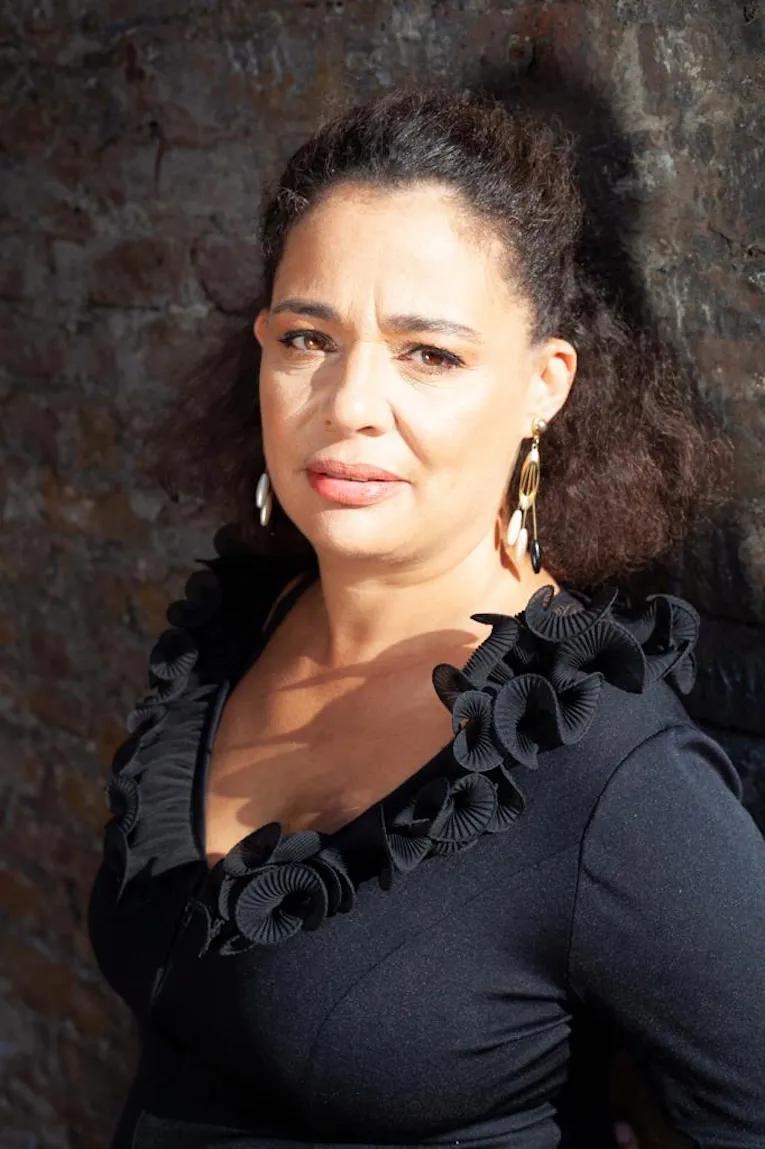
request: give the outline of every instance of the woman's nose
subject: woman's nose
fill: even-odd
[[[384,344],[373,340],[359,341],[340,356],[334,368],[331,379],[327,381],[327,414],[337,426],[351,430],[373,426],[385,427],[391,422],[389,373],[391,369],[388,351]]]

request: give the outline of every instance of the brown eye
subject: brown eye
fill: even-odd
[[[427,345],[417,345],[409,350],[412,351],[419,351],[429,356],[435,356],[438,362],[434,363],[423,362],[422,365],[431,370],[439,370],[445,367],[449,369],[463,365],[463,361],[458,356],[439,348]]]
[[[300,330],[285,333],[278,341],[290,349],[300,352],[309,352],[313,350],[320,350],[323,348],[295,347],[294,340],[300,338],[309,340],[322,341],[322,336],[318,332],[307,330]]]

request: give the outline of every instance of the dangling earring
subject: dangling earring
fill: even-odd
[[[537,536],[536,501],[540,477],[540,458],[539,445],[540,437],[547,428],[547,422],[541,418],[534,418],[532,425],[532,445],[522,467],[519,482],[519,504],[509,521],[506,533],[507,546],[513,547],[515,560],[520,563],[528,548],[528,531],[526,526],[527,512],[531,508],[533,528],[533,538],[530,550],[531,564],[535,573],[539,573],[542,563],[542,550]]]
[[[260,522],[263,527],[267,526],[270,518],[273,502],[273,498],[270,480],[266,469],[260,476],[257,484],[255,498],[256,507],[260,509]]]

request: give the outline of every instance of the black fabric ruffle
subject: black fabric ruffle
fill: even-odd
[[[200,954],[236,954],[254,946],[279,944],[300,930],[315,930],[334,914],[351,912],[356,898],[351,849],[341,835],[311,831],[284,832],[275,821],[246,834],[210,872],[194,831],[192,814],[193,789],[203,738],[225,682],[252,650],[271,603],[290,574],[279,560],[264,559],[241,547],[227,526],[215,536],[216,556],[187,580],[184,599],[167,608],[169,627],[158,639],[149,655],[149,690],[126,719],[130,736],[116,752],[106,794],[112,816],[104,835],[105,862],[115,875],[115,900],[147,897],[153,877],[164,869],[197,860],[204,869],[200,888],[189,904],[187,918],[198,912],[206,927]],[[537,770],[543,752],[582,740],[593,722],[605,683],[629,693],[643,693],[661,678],[685,695],[695,680],[699,615],[686,600],[667,594],[653,594],[634,606],[622,601],[616,587],[603,587],[591,596],[578,592],[555,595],[553,586],[539,588],[518,616],[482,613],[470,616],[492,629],[461,668],[442,662],[431,671],[434,690],[452,715],[453,740],[438,775],[423,782],[400,810],[388,815],[384,799],[369,810],[369,846],[377,850],[377,881],[386,890],[426,859],[473,848],[484,835],[508,831],[523,813],[527,803],[517,777],[520,768]]]

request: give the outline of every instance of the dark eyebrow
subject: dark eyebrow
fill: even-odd
[[[482,343],[479,333],[470,327],[450,320],[433,318],[415,314],[399,314],[385,317],[381,326],[397,333],[420,331],[427,331],[449,335],[456,335],[476,343]],[[340,324],[342,320],[338,312],[331,306],[299,297],[292,297],[283,300],[271,309],[272,315],[287,311],[302,315],[322,319]]]

